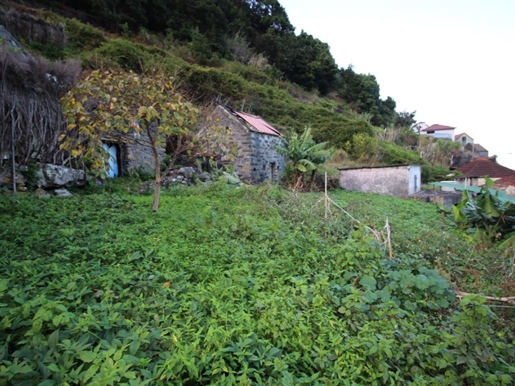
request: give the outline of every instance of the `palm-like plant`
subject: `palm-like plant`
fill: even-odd
[[[308,189],[311,189],[318,166],[324,163],[334,155],[334,148],[327,148],[327,142],[315,143],[311,134],[311,128],[306,128],[300,136],[294,132],[289,139],[284,140],[283,146],[278,148],[277,151],[288,158],[292,162],[293,170],[293,178],[292,182],[293,190],[299,190],[305,183],[305,177],[306,173],[311,172],[311,176]]]

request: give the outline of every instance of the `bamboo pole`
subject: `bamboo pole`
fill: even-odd
[[[511,304],[515,304],[515,296],[509,297],[496,297],[479,295],[479,296],[483,296],[486,300],[493,301],[503,302]],[[454,291],[458,298],[463,298],[464,296],[473,295],[475,294],[472,294],[456,290]]]
[[[325,220],[327,220],[328,214],[328,207],[329,203],[328,200],[327,183],[327,172],[325,172],[325,193],[324,197],[325,213]]]

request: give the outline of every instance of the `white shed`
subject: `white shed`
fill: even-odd
[[[340,169],[340,186],[345,189],[366,192],[370,192],[400,197],[407,197],[421,190],[421,165],[409,164],[411,165],[404,165],[352,168]]]

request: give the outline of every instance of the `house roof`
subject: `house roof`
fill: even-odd
[[[430,126],[423,129],[422,131],[426,132],[429,131],[436,131],[449,130],[453,130],[456,128],[444,125],[436,124],[434,124]]]
[[[281,133],[269,124],[262,118],[258,116],[245,113],[233,110],[232,111],[233,113],[245,121],[254,131],[266,134],[282,137]]]
[[[471,136],[465,133],[461,133],[456,135],[455,136],[455,141],[456,141],[462,137],[463,136],[465,136],[471,139],[474,139]]]
[[[477,144],[468,143],[464,148],[469,151],[473,151],[475,153],[483,152],[487,152],[488,154],[488,150],[484,148],[484,147],[477,143]]]
[[[464,178],[482,177],[487,176],[491,178],[498,178],[508,176],[515,176],[515,170],[510,169],[501,165],[497,163],[491,159],[483,157],[480,157],[456,169],[462,173]]]
[[[341,171],[353,170],[372,169],[376,169],[397,168],[407,168],[412,166],[419,167],[421,166],[418,164],[395,164],[393,165],[389,165],[369,166],[365,166],[349,167],[345,167],[337,168]]]
[[[509,187],[510,186],[515,186],[515,173],[514,175],[503,177],[496,181],[495,182],[495,188],[502,188],[504,189]]]
[[[478,144],[474,144],[474,150],[477,152],[484,152],[484,151],[488,152],[488,150],[479,144],[477,143]]]

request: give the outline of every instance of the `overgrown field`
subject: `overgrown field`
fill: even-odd
[[[333,205],[326,214],[322,195],[295,196],[270,186],[233,189],[220,185],[206,187],[173,189],[162,194],[160,213],[151,212],[151,197],[109,193],[78,196],[68,198],[0,197],[0,385],[300,385],[509,385],[515,382],[515,350],[513,338],[513,309],[493,308],[475,295],[457,301],[453,289],[492,295],[509,295],[510,257],[495,250],[479,251],[456,233],[432,205],[366,194],[336,192],[330,195],[342,210]],[[392,237],[384,226],[387,218]],[[393,256],[390,260],[389,239]]]

